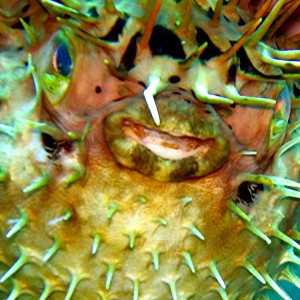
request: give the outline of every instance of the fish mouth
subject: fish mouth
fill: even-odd
[[[206,104],[195,102],[192,96],[181,93],[165,92],[156,96],[156,104],[161,116],[161,123],[159,127],[155,124],[142,96],[138,96],[126,101],[126,106],[109,114],[104,121],[104,135],[109,149],[115,159],[121,166],[126,167],[159,181],[168,182],[181,181],[192,178],[206,175],[220,168],[226,161],[230,152],[229,141],[224,137],[221,122],[216,116],[214,110]]]
[[[156,155],[165,159],[173,160],[177,160],[186,158],[194,155],[201,152],[204,154],[208,151],[213,149],[215,142],[213,138],[202,139],[184,135],[175,132],[171,133],[166,132],[147,127],[128,119],[123,119],[121,124],[124,134],[129,138],[144,146],[151,151]]]

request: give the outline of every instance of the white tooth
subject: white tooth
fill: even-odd
[[[155,77],[151,79],[151,82],[149,86],[145,89],[143,93],[148,107],[156,125],[159,126],[160,124],[160,119],[158,110],[154,99],[154,95],[156,92],[159,82],[160,81],[158,77]]]

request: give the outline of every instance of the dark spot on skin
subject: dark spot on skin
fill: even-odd
[[[211,111],[207,110],[204,110],[204,113],[209,114],[211,114]]]
[[[235,64],[232,64],[229,68],[227,76],[227,84],[231,84],[235,85],[236,77],[236,71],[237,69]]]
[[[27,12],[30,7],[30,4],[25,5],[22,9],[22,12],[25,13]]]
[[[299,98],[300,96],[300,90],[294,83],[293,88],[293,93],[296,98]]]
[[[196,39],[200,46],[201,45],[206,42],[208,42],[208,45],[203,52],[200,57],[201,60],[208,60],[214,57],[221,55],[221,52],[219,48],[213,44],[209,38],[209,37],[202,29],[198,28],[197,29]]]
[[[262,191],[263,191],[263,186],[264,185],[251,182],[244,181],[246,182],[243,182],[239,185],[235,199],[237,203],[240,203],[247,206],[252,206],[257,200],[257,194]]]
[[[246,24],[245,21],[241,18],[240,17],[238,24],[240,26],[244,26]]]
[[[94,18],[98,18],[99,16],[98,11],[97,13],[96,7],[93,7],[88,10],[88,15]]]
[[[127,47],[121,60],[120,65],[119,67],[121,71],[124,70],[129,70],[134,67],[134,60],[136,56],[137,50],[137,39],[141,36],[140,33],[136,33],[131,39]]]
[[[96,94],[100,94],[102,91],[101,87],[99,85],[95,87],[95,90]]]
[[[207,12],[207,16],[210,18],[213,18],[214,13],[211,7],[210,6]]]
[[[121,35],[124,27],[126,23],[126,20],[119,18],[118,18],[116,22],[112,28],[106,36],[102,37],[103,40],[111,42],[118,42],[119,40],[119,35]]]
[[[160,25],[156,25],[153,29],[153,30],[152,34],[150,38],[149,45],[153,56],[154,55],[158,55],[160,56],[167,55],[173,58],[178,59],[185,59],[186,57],[185,53],[182,46],[181,41],[175,33],[168,29]]]
[[[175,75],[172,76],[168,79],[170,83],[174,84],[179,82],[181,80],[179,76]]]
[[[244,49],[242,48],[237,51],[237,56],[239,59],[239,65],[240,69],[246,73],[257,74],[255,75],[260,74],[255,68],[248,57],[248,56]]]

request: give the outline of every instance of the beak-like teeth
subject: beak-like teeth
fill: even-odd
[[[145,89],[143,93],[148,107],[156,125],[159,126],[160,124],[160,119],[159,114],[154,98],[151,84],[147,89]]]

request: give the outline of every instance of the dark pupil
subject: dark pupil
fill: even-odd
[[[57,57],[56,55],[57,62],[56,60],[58,70],[61,75],[66,76],[70,75],[72,67],[72,61],[68,50],[66,45],[59,45],[57,49]]]

